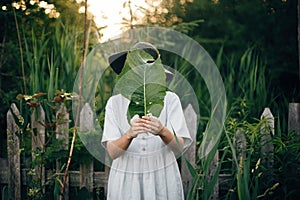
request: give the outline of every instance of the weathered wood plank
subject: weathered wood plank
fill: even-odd
[[[56,116],[56,122],[57,120],[56,129],[56,139],[64,141],[62,149],[67,150],[68,150],[68,146],[69,140],[68,142],[69,132],[69,112],[68,114],[67,109],[65,105],[66,104],[61,104],[60,109],[57,111]]]
[[[61,148],[61,149],[66,150],[68,150],[69,138],[69,114],[67,111],[66,105],[63,103],[62,103],[59,110],[56,113],[56,123],[57,121],[56,127],[56,131],[55,129],[56,135],[56,139],[59,140],[63,140],[63,145]],[[69,199],[69,176],[65,184],[65,188],[64,199],[67,200]],[[64,162],[60,160],[56,160],[56,172],[59,173],[62,167],[62,162]]]
[[[196,144],[197,122],[197,115],[193,108],[191,104],[189,104],[184,111],[184,114],[189,132],[193,141],[191,145],[184,154],[182,162],[181,163],[181,172],[182,180],[185,196],[187,196],[187,194],[193,183],[193,178],[190,173],[187,166],[186,162],[184,159],[185,158],[194,166],[195,166],[195,162]]]
[[[288,120],[288,130],[291,131],[296,131],[296,135],[299,139],[300,137],[300,103],[289,103],[289,107]]]
[[[94,172],[93,175],[93,180],[94,186],[95,188],[106,187],[108,178],[105,173],[106,172]],[[81,176],[80,171],[69,171],[69,178],[70,186],[75,187],[80,187],[81,185],[81,179],[80,181]],[[54,176],[53,171],[48,170],[47,173],[47,177],[51,177]],[[63,173],[57,173],[54,175],[59,176],[63,176]]]
[[[94,187],[94,177],[93,179],[94,171],[93,161],[91,158],[91,161],[87,164],[81,164],[80,167],[80,188],[85,187],[89,190],[88,191],[92,192]],[[93,112],[89,104],[87,102],[83,107],[80,113],[80,132],[87,132],[94,129],[94,125]]]
[[[9,199],[17,200],[21,199],[21,183],[20,162],[20,143],[18,135],[22,132],[16,123],[13,115],[17,116],[19,119],[20,124],[22,120],[18,110],[14,102],[11,106],[11,110],[8,111],[7,116],[7,141],[8,163],[8,192],[10,196]]]
[[[33,112],[31,116],[31,128],[33,132],[32,143],[32,152],[37,151],[41,152],[44,148],[45,140],[45,127],[41,124],[45,124],[45,113],[42,107],[43,106],[38,106]],[[33,161],[35,159],[35,155],[33,152],[32,157]],[[34,131],[35,130],[37,131]]]
[[[236,140],[234,146],[235,144],[237,154],[237,158],[238,160],[242,159],[245,160],[246,158],[247,141],[245,136],[241,129],[238,129],[236,132]]]
[[[209,180],[211,181],[217,170],[218,164],[219,166],[219,151],[217,150],[214,156],[214,158],[211,164],[209,171]],[[217,200],[219,197],[219,177],[217,177],[216,183],[215,183],[213,192],[210,198],[212,200]]]
[[[44,143],[45,145],[45,127],[41,124],[45,124],[45,114],[44,110],[42,106],[38,106],[40,107],[35,108],[31,116],[31,121],[32,141],[32,161],[36,161],[36,154],[43,154],[45,150]],[[45,169],[43,163],[36,163],[38,164],[34,167],[36,176],[33,178],[37,178],[40,182],[40,187],[42,187],[45,183]]]
[[[269,108],[265,108],[261,116],[261,119],[266,119],[266,124],[262,124],[261,131],[262,136],[261,137],[261,161],[262,165],[268,168],[272,168],[273,167],[274,159],[274,147],[272,143],[272,135],[273,137],[275,133],[274,124],[274,117]]]
[[[87,102],[83,107],[80,113],[80,132],[87,132],[94,129],[94,125],[93,112],[91,107]]]
[[[107,188],[108,179],[108,175],[106,171],[104,172],[94,172],[94,183],[95,187],[102,187]]]

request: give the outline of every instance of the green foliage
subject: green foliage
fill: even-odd
[[[33,95],[27,94],[18,94],[16,98],[20,101],[19,106],[20,113],[22,117],[16,119],[17,124],[21,130],[21,136],[20,134],[22,153],[22,159],[23,167],[31,169],[28,174],[27,191],[27,199],[44,199],[52,195],[53,191],[56,198],[61,188],[61,177],[57,176],[50,177],[44,184],[41,176],[39,172],[43,166],[47,169],[64,168],[63,162],[67,159],[68,148],[64,148],[66,144],[66,139],[58,139],[57,127],[68,122],[70,126],[74,125],[72,121],[66,121],[62,115],[56,113],[61,108],[62,104],[66,105],[66,109],[70,119],[72,118],[70,101],[73,97],[72,93],[65,92],[67,87],[68,92],[72,90],[77,71],[80,65],[81,52],[79,47],[82,41],[79,39],[80,33],[75,29],[66,27],[62,23],[58,23],[55,29],[55,35],[49,35],[45,32],[37,34],[34,30],[29,38],[24,35],[25,45],[25,61],[30,70],[28,75],[30,83],[27,89]],[[33,151],[31,147],[32,140],[36,142],[39,138],[36,128],[30,129],[30,120],[32,116],[36,118],[41,105],[45,112],[45,120],[36,122],[45,128],[45,142]],[[78,158],[84,157],[86,159],[74,159],[72,165],[77,166],[82,163],[90,162],[91,157],[78,138],[75,147],[75,155]],[[28,163],[28,159],[33,154],[35,158],[33,162]],[[62,130],[69,132],[70,130]],[[46,189],[51,188],[51,190]]]
[[[218,62],[222,75],[224,78],[224,82],[228,99],[229,107],[234,108],[235,106],[235,102],[240,102],[237,106],[241,111],[240,115],[242,116],[246,114],[242,112],[243,104],[247,104],[250,108],[248,110],[250,116],[258,116],[262,109],[271,103],[275,97],[270,84],[266,82],[268,74],[269,74],[266,67],[266,63],[262,55],[254,48],[249,48],[244,52],[240,58],[234,55],[232,55],[227,61],[224,57],[225,62],[220,61]],[[217,56],[223,58],[225,55],[220,55],[221,53]],[[235,100],[240,99],[239,101]]]
[[[299,153],[300,144],[299,133],[296,131],[292,131],[286,134],[281,133],[275,136],[273,142],[275,146],[275,151],[274,149],[275,156],[275,160],[274,173],[279,184],[278,190],[274,192],[273,196],[279,199],[297,199],[300,195],[298,187],[296,186],[300,184],[300,175],[299,171],[300,163],[300,151]]]
[[[258,150],[259,145],[258,140],[260,127],[261,127],[260,123],[256,124],[250,124],[247,122],[242,122],[241,124],[237,121],[233,119],[229,119],[229,124],[230,125],[226,126],[225,134],[231,150],[233,159],[234,166],[235,170],[234,175],[236,179],[236,184],[231,190],[231,194],[234,193],[238,196],[239,199],[252,199],[257,197],[257,185],[252,183],[253,179],[258,179],[257,175],[252,178],[250,177],[251,169],[251,160],[254,156],[253,154]],[[249,145],[246,146],[242,149],[236,146],[236,141],[238,132],[241,136],[246,137],[244,141],[248,144],[248,137],[252,140]],[[249,186],[253,185],[256,187],[252,188]],[[253,197],[250,196],[252,192]]]
[[[190,164],[188,160],[186,160],[188,167],[189,170],[192,175],[193,178],[194,176],[194,181],[190,191],[188,191],[187,199],[189,200],[198,199],[210,199],[212,195],[217,182],[218,177],[221,171],[221,167],[226,154],[226,150],[225,152],[218,162],[221,163],[216,166],[214,170],[212,172],[211,168],[215,159],[215,157],[218,145],[214,145],[216,146],[198,163],[197,162],[197,167],[195,168]]]
[[[247,78],[246,75],[229,77],[225,75],[227,70],[236,70],[233,72],[238,72],[244,69],[238,69],[231,66],[239,63],[230,63],[230,60],[238,61],[239,57],[254,46],[256,46],[252,56],[264,57],[260,60],[260,65],[258,69],[264,71],[261,67],[267,69],[264,82],[268,85],[274,86],[271,92],[279,96],[274,100],[279,104],[283,101],[282,96],[285,96],[290,102],[299,100],[299,83],[299,74],[297,54],[297,1],[267,1],[255,0],[251,1],[245,0],[239,1],[221,0],[223,1],[201,0],[186,1],[178,0],[168,0],[160,2],[160,6],[155,6],[153,2],[148,2],[151,9],[146,13],[146,24],[158,24],[162,26],[173,27],[178,25],[177,30],[181,32],[186,33],[201,44],[212,56],[217,58],[221,46],[223,56],[222,60],[229,65],[220,66],[220,70],[225,72],[224,80],[228,77],[236,81],[243,77]],[[187,28],[180,24],[190,24]],[[261,74],[258,71],[257,81]],[[203,21],[195,26],[195,22]],[[257,91],[257,94],[263,95],[263,93]],[[244,60],[245,64],[248,61]],[[269,96],[269,93],[265,93]]]
[[[0,102],[1,106],[0,123],[1,130],[6,130],[5,117],[7,110],[12,102],[16,102],[14,97],[19,93],[25,94],[22,78],[20,47],[18,41],[16,26],[16,22],[14,18],[14,12],[16,15],[16,19],[18,23],[21,37],[21,42],[23,49],[23,53],[28,55],[24,60],[25,63],[30,64],[25,67],[25,79],[32,86],[43,88],[37,92],[27,84],[29,90],[28,94],[32,94],[40,91],[46,92],[47,88],[48,70],[50,66],[52,70],[52,74],[63,73],[63,71],[57,71],[65,67],[64,63],[54,61],[59,58],[60,49],[55,53],[51,52],[51,41],[55,35],[56,27],[60,25],[62,29],[61,22],[66,25],[65,30],[59,33],[58,38],[65,37],[66,29],[77,31],[77,42],[81,45],[81,35],[79,31],[83,31],[83,26],[77,26],[81,23],[83,15],[77,12],[82,3],[78,4],[75,0],[69,0],[43,1],[49,4],[53,4],[53,9],[60,13],[59,18],[51,18],[45,12],[45,8],[39,8],[38,3],[33,3],[30,1],[20,1],[2,0],[0,3],[0,21],[3,23],[0,29]],[[70,65],[73,61],[79,67],[78,60],[70,55]],[[70,87],[66,88],[62,85],[57,85],[59,89],[64,89],[69,91],[73,88],[68,84]],[[69,42],[73,41],[73,45],[65,47],[71,50],[75,48],[73,38]],[[56,79],[61,83],[67,80],[70,82],[69,77],[62,79]],[[48,42],[47,49],[41,49],[43,44]],[[25,42],[26,42],[30,52],[26,51]],[[13,9],[13,3],[18,4]],[[1,141],[6,139],[1,135]],[[27,76],[31,76],[33,83]],[[41,86],[37,85],[40,80]],[[43,77],[38,78],[39,75],[43,75]],[[36,50],[44,50],[41,52]],[[32,68],[36,71],[31,71]],[[31,41],[33,38],[35,41]],[[37,56],[35,60],[34,56]]]
[[[1,186],[1,199],[4,200],[8,200],[9,199],[8,192],[8,187],[7,186],[3,186],[2,188]]]
[[[29,68],[29,83],[30,81],[29,93],[35,93],[49,90],[48,95],[48,100],[54,97],[54,91],[63,89],[71,92],[75,78],[80,65],[81,54],[80,49],[81,41],[78,39],[77,30],[67,27],[60,23],[57,23],[55,34],[49,35],[45,32],[39,33],[40,37],[36,35],[36,31],[33,30],[29,41],[24,36],[25,42],[25,59],[26,63]]]
[[[215,154],[215,151],[205,159],[200,160],[196,168],[189,166],[191,173],[195,177],[193,187],[189,194],[188,199],[201,198],[208,199],[212,193],[212,189],[215,183],[213,178],[221,173],[230,175],[224,182],[218,184],[225,184],[220,188],[229,187],[226,193],[219,197],[223,199],[255,199],[259,198],[268,199],[295,199],[299,196],[299,192],[294,186],[298,185],[300,181],[298,169],[300,164],[299,155],[299,150],[300,140],[295,136],[295,132],[291,132],[283,137],[280,129],[276,129],[279,133],[271,138],[270,143],[263,143],[262,138],[265,134],[269,134],[273,130],[268,123],[269,119],[263,118],[259,120],[255,119],[251,122],[246,121],[247,117],[241,118],[233,112],[239,112],[239,110],[232,110],[226,121],[225,128],[225,137],[220,144],[219,148],[219,152],[222,156],[218,164],[217,169],[214,174],[209,176],[205,171],[205,167],[211,165],[211,160]],[[267,155],[260,153],[264,146],[271,143],[275,146],[273,164],[268,163],[267,160],[272,158]],[[250,113],[246,110],[250,107],[244,107],[245,113]],[[212,177],[210,182],[208,177]]]
[[[189,165],[190,172],[195,177],[193,186],[187,198],[192,199],[202,198],[207,199],[211,196],[215,182],[216,177],[221,173],[226,173],[235,178],[226,180],[227,184],[231,188],[220,198],[233,199],[237,198],[242,199],[271,198],[276,193],[282,194],[281,184],[283,177],[279,178],[279,174],[273,172],[276,168],[272,169],[268,169],[261,163],[264,156],[260,154],[261,149],[265,144],[261,143],[262,136],[272,129],[267,124],[267,119],[256,120],[261,113],[264,107],[269,106],[276,108],[278,107],[277,103],[273,100],[277,98],[276,92],[272,92],[272,87],[266,81],[269,71],[267,71],[267,64],[261,53],[255,48],[249,48],[239,57],[233,54],[228,60],[221,46],[217,57],[216,62],[221,71],[226,90],[228,103],[229,112],[225,126],[225,138],[222,136],[220,145],[218,147],[219,151],[222,155],[216,170],[213,174],[209,174],[210,165],[215,154],[215,150],[207,157],[200,160],[195,168]],[[205,83],[194,89],[200,98],[199,103],[201,114],[200,123],[207,124],[211,122],[207,116],[210,114],[208,92],[205,87]],[[177,60],[176,66],[183,66],[176,69],[184,74],[190,80],[200,83],[203,82],[200,77],[194,75],[190,66],[183,60]],[[247,144],[243,150],[245,157],[239,157],[241,149],[237,149],[235,142],[237,137],[236,134],[239,130],[245,137]],[[281,129],[279,119],[277,119],[279,127],[276,130],[280,136]],[[263,132],[261,129],[262,126],[266,126]],[[271,173],[273,173],[273,178],[269,178]],[[201,142],[201,137],[198,137]],[[283,172],[288,174],[288,171]],[[299,178],[294,181],[299,181]],[[277,162],[275,157],[275,163]]]

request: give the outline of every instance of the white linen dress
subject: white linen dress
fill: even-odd
[[[113,160],[109,176],[108,185],[108,194],[107,199],[112,200],[183,200],[184,197],[181,178],[175,155],[171,150],[161,139],[161,138],[150,133],[141,133],[131,143],[127,150],[119,157]],[[106,142],[120,138],[130,127],[127,118],[127,112],[130,101],[120,94],[111,97],[108,101],[106,108],[104,128],[102,140],[102,144],[106,147]],[[188,131],[180,101],[177,95],[172,92],[167,92],[164,101],[164,107],[161,112],[159,119],[170,131],[174,131],[176,135],[184,138],[184,150],[188,147],[192,141]]]

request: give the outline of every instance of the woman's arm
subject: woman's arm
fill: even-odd
[[[107,149],[109,156],[113,159],[117,158],[118,157],[124,153],[128,148],[133,139],[139,134],[142,133],[149,132],[155,135],[160,136],[164,143],[169,146],[174,153],[177,154],[181,153],[184,146],[184,142],[183,138],[174,135],[169,129],[162,125],[159,119],[153,117],[149,117],[145,116],[144,117],[136,119],[132,121],[131,128],[124,134],[119,138],[115,140],[107,142]]]
[[[109,156],[113,159],[114,159],[118,157],[123,154],[123,153],[129,146],[131,142],[134,137],[130,136],[130,135],[126,133],[119,138],[119,139],[112,141],[108,141],[107,144],[107,149]]]
[[[138,134],[147,132],[147,128],[146,130],[144,123],[143,124],[144,120],[140,118],[139,118],[132,121],[131,128],[124,134],[119,138],[115,140],[107,142],[107,150],[109,155],[113,160],[121,155],[127,150],[129,146],[132,141]]]
[[[180,136],[175,136],[170,130],[165,127],[159,132],[161,133],[157,134],[160,136],[164,143],[170,147],[175,154],[180,154],[182,151],[184,146],[184,142],[183,138],[179,137]]]
[[[184,143],[183,138],[175,135],[168,129],[165,126],[160,132],[158,135],[161,137],[162,141],[170,147],[175,154],[181,153],[183,149]]]

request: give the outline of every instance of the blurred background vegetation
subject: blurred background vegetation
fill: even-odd
[[[278,193],[278,199],[291,199],[299,194],[296,187],[300,180],[298,171],[288,175],[285,170],[295,167],[299,169],[299,145],[288,131],[287,119],[288,103],[293,102],[299,102],[300,95],[299,91],[300,81],[299,77],[297,28],[298,24],[296,0],[171,0],[158,1],[145,0],[148,9],[138,8],[144,17],[140,19],[133,11],[128,17],[123,19],[123,30],[133,28],[153,25],[171,28],[186,34],[201,44],[211,56],[219,69],[225,85],[228,104],[228,126],[227,131],[236,131],[236,127],[241,127],[252,133],[246,137],[252,138],[257,134],[255,126],[260,125],[257,121],[265,107],[270,107],[276,119],[276,136],[275,141],[278,161],[276,167],[281,168],[277,173],[277,182],[284,182]],[[80,67],[84,26],[84,15],[81,11],[85,1],[65,0],[47,0],[43,1],[27,0],[16,1],[2,0],[0,4],[0,104],[0,123],[1,157],[6,157],[6,115],[11,103],[15,102],[24,113],[28,111],[28,106],[16,98],[18,94],[26,94],[31,95],[42,92],[47,94],[38,99],[40,104],[54,106],[59,102],[54,101],[57,89],[63,93],[72,91],[77,72]],[[165,53],[164,63],[176,69],[186,77],[194,88],[198,98],[201,115],[198,139],[201,141],[201,133],[205,128],[210,111],[209,96],[202,78],[194,74],[191,67],[181,59]],[[98,27],[94,21],[92,13],[88,13],[88,20],[89,40],[87,52],[100,42],[105,27]],[[112,87],[114,76],[108,70],[104,78],[108,87]],[[128,11],[132,10],[133,2],[123,0],[123,8]],[[100,84],[98,95],[109,90]],[[49,108],[47,121],[52,123],[53,114]],[[295,157],[287,163],[286,152]],[[252,145],[251,152],[261,148]],[[253,155],[253,160],[257,161],[259,156]],[[225,147],[229,144],[220,143],[220,147]],[[26,86],[24,85],[23,74],[25,78]],[[271,183],[263,188],[271,187]],[[233,128],[231,121],[236,123]],[[247,124],[254,123],[253,127]],[[291,178],[281,179],[287,176]]]

